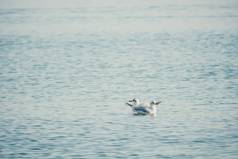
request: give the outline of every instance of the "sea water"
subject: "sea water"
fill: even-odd
[[[153,1],[153,3],[122,5],[94,5],[60,8],[8,8],[0,9],[0,158],[106,158],[148,158],[205,159],[234,159],[238,157],[238,28],[238,5],[227,3],[223,1],[207,3],[162,3]],[[149,100],[156,99],[162,101],[156,117],[144,116],[133,116],[130,108],[124,104],[133,97]]]

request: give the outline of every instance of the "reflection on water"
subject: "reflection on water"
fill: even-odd
[[[238,76],[238,57],[237,6],[216,5],[211,11],[208,6],[186,6],[179,4],[171,6],[167,5],[161,6],[154,4],[150,6],[134,7],[105,7],[66,9],[0,9],[0,15],[0,92],[0,158],[153,158],[237,158],[238,138],[237,134]],[[153,99],[158,97],[162,102],[155,119],[148,116],[133,116],[130,109],[124,103],[133,97]]]

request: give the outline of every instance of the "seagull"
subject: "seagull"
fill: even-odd
[[[135,115],[149,115],[147,114],[154,116],[156,116],[157,108],[157,107],[161,102],[162,101],[157,101],[153,100],[149,103],[141,103],[139,99],[135,98],[134,99],[127,101],[129,102],[125,103],[131,107],[134,114]]]

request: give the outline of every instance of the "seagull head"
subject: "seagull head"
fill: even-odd
[[[140,99],[134,98],[133,99],[128,101],[127,104],[131,106],[139,105],[140,101],[138,100]]]

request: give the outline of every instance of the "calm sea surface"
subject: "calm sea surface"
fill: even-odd
[[[88,159],[105,158],[133,158],[137,159],[156,158],[199,159],[233,159],[238,158],[238,13],[238,5],[222,3],[216,4],[164,4],[154,3],[145,5],[94,6],[54,9],[0,9],[0,158],[84,158]],[[159,108],[157,117],[153,118],[149,116],[133,116],[131,110],[124,103],[134,97],[145,99],[160,99],[162,103]]]

